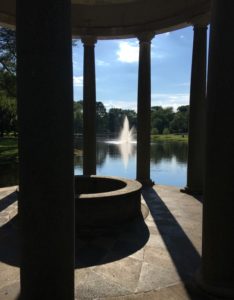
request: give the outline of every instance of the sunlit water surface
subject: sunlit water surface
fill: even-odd
[[[187,160],[187,144],[183,142],[158,142],[151,144],[151,179],[156,183],[166,185],[171,185],[179,187],[184,187],[186,184]],[[134,179],[136,178],[136,142],[126,143],[121,143],[115,140],[105,140],[99,139],[97,142],[97,175],[106,175],[119,176]],[[82,174],[82,157],[77,157],[75,160],[75,174]],[[78,148],[82,148],[81,142],[77,141]]]
[[[160,142],[151,144],[151,179],[156,183],[166,185],[171,185],[180,187],[184,187],[186,184],[187,158],[187,144],[182,142]],[[136,178],[136,142],[125,143],[121,143],[117,140],[103,139],[97,138],[97,174],[102,175],[106,175],[119,176],[134,179]],[[6,165],[2,165],[0,169],[0,187],[9,186],[18,184],[18,164],[8,164]],[[82,174],[82,156],[74,156],[74,170],[75,174]],[[82,150],[82,138],[75,138],[75,145],[77,149]]]

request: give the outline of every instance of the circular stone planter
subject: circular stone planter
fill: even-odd
[[[117,177],[91,176],[79,176],[75,176],[75,209],[76,231],[76,235],[94,235],[100,233],[111,232],[116,230],[126,223],[138,217],[142,216],[141,209],[141,184],[134,180],[125,179]]]

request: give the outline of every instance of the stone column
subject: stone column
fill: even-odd
[[[139,60],[138,83],[138,98],[137,113],[138,113],[137,122],[137,180],[143,184],[143,186],[151,186],[154,184],[150,178],[150,145],[151,123],[151,41],[154,36],[154,33],[147,33],[138,36],[140,48],[139,51]]]
[[[95,48],[96,39],[92,36],[81,38],[84,46],[84,72],[83,95],[83,156],[83,175],[96,175],[96,94],[95,71]]]
[[[208,79],[208,93],[206,119],[207,123],[206,135],[205,178],[204,198],[203,221],[203,234],[202,265],[200,283],[203,289],[214,295],[223,299],[234,299],[234,274],[233,270],[234,262],[234,219],[233,215],[234,209],[234,158],[233,160],[234,148],[233,119],[234,113],[234,78],[233,74],[234,68],[234,25],[233,21],[234,1],[230,0],[222,1],[213,1],[211,27]]]
[[[70,0],[50,1],[37,1],[21,0],[16,2],[17,8],[17,90],[19,133],[19,159],[20,163],[19,180],[19,210],[21,239],[21,268],[20,272],[21,286],[21,298],[25,300],[50,299],[74,299],[74,195],[73,180],[74,176],[73,157],[73,101],[72,58],[70,18],[71,5]]]
[[[190,101],[189,124],[188,154],[187,181],[187,186],[184,191],[193,194],[202,194],[203,190],[204,178],[204,136],[205,124],[204,120],[205,116],[205,107],[206,85],[206,71],[207,29],[207,25],[195,25],[194,28],[193,54],[192,59],[191,81],[190,94]]]

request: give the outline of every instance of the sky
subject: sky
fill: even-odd
[[[193,40],[193,27],[188,27],[183,29],[156,35],[151,44],[151,106],[173,107],[175,111],[179,105],[189,105],[190,78],[191,74],[192,46]],[[96,83],[96,100],[103,102],[107,109],[113,108],[132,109],[136,110],[137,106],[137,86],[139,45],[138,39],[132,39],[104,40],[98,40],[95,47]],[[83,45],[79,39],[73,49],[73,69],[74,97],[75,101],[83,99]]]

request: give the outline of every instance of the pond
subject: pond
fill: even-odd
[[[156,184],[171,185],[181,187],[186,186],[187,158],[187,143],[181,142],[173,142],[170,141],[166,142],[157,142],[151,144],[151,178]],[[102,138],[98,138],[97,143],[97,174],[102,175],[119,176],[134,179],[136,178],[136,143],[132,143],[124,146],[119,144],[114,141]],[[0,172],[0,187],[9,186],[18,184],[18,164],[11,164],[9,165],[1,165]],[[78,156],[75,156],[74,163],[74,173],[77,175],[82,173],[82,155]],[[75,138],[75,145],[77,148],[82,150],[82,140],[79,138]]]
[[[159,142],[151,143],[151,178],[156,184],[171,185],[179,187],[186,187],[187,159],[188,144],[184,142],[174,142],[168,141],[166,142]],[[98,139],[97,144],[97,175],[106,175],[119,176],[134,179],[136,178],[136,143],[132,143],[124,146],[124,144],[119,144],[112,140]],[[75,175],[82,174],[82,156],[79,157],[75,157]],[[82,141],[77,138],[76,145],[78,148],[82,148]]]

